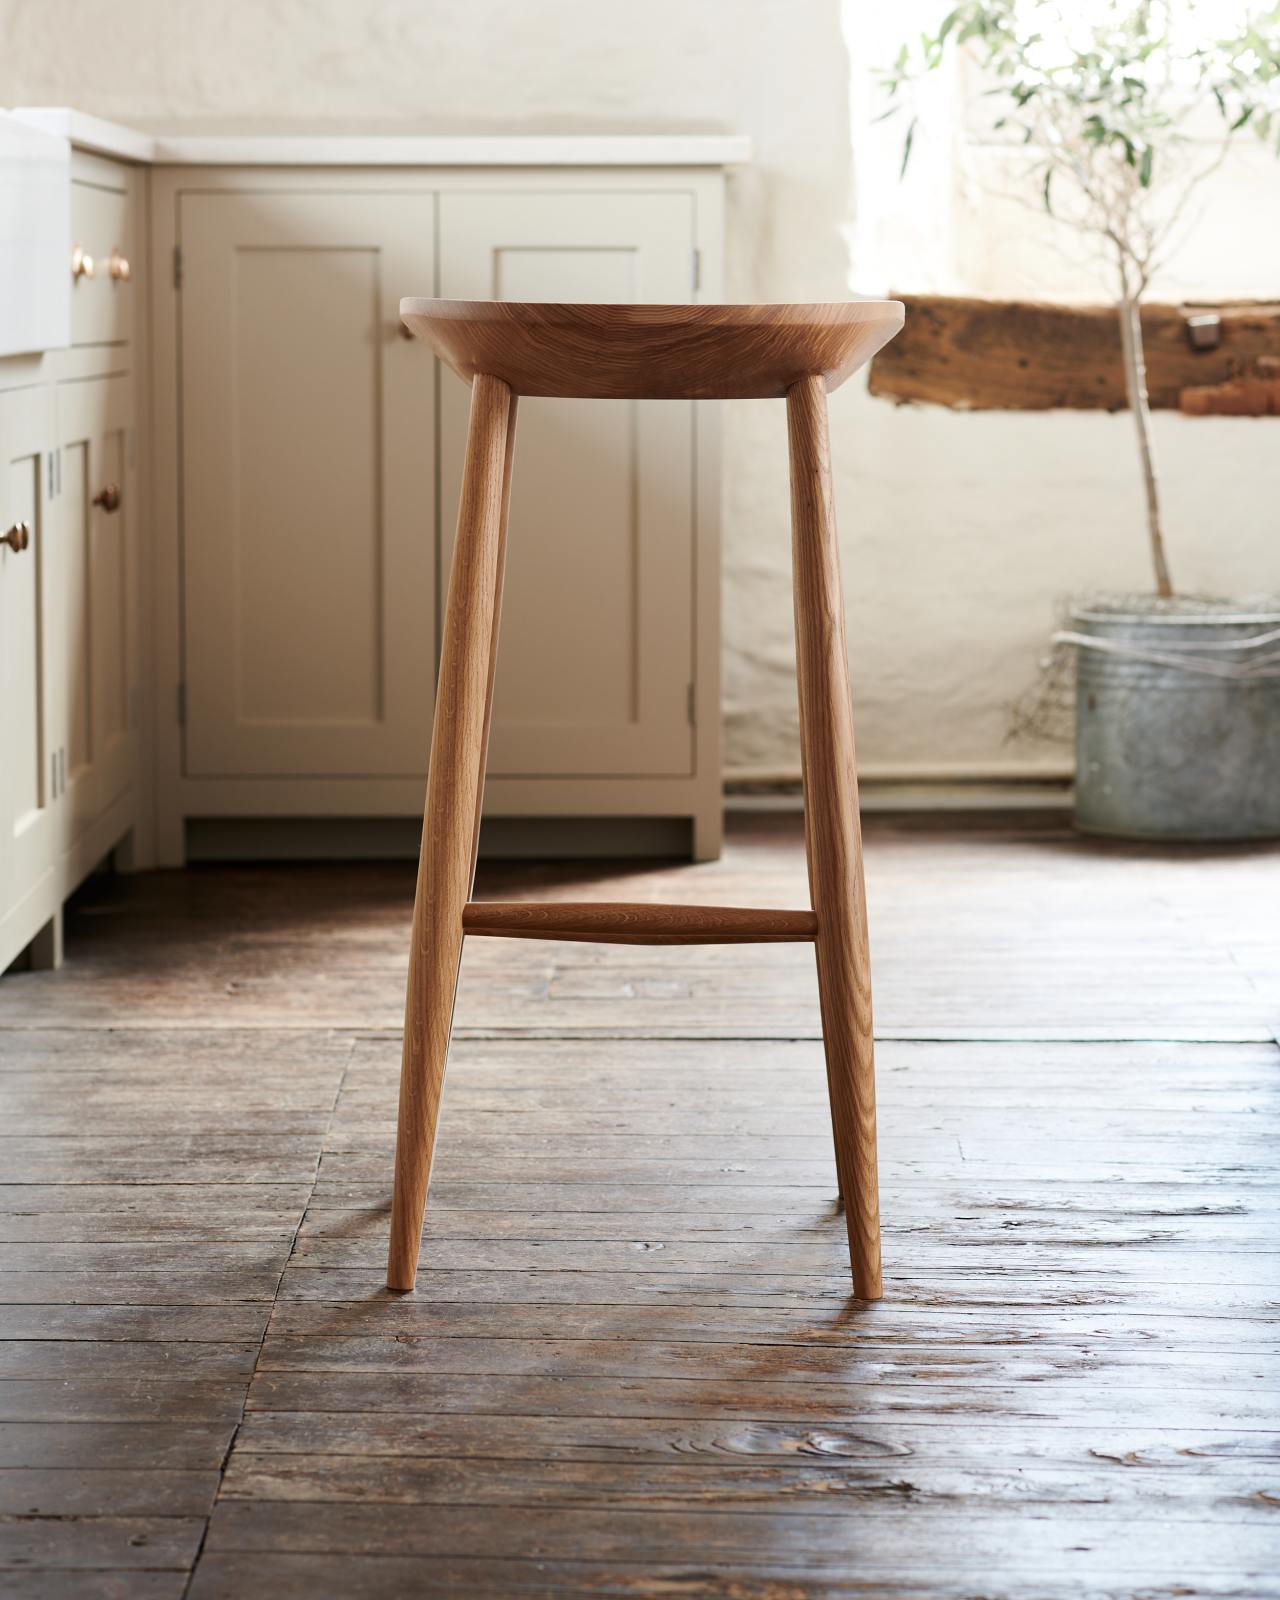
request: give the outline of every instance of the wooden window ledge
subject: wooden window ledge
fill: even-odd
[[[907,306],[906,327],[872,360],[869,393],[899,403],[919,402],[971,410],[1126,409],[1117,310],[1107,305],[1059,305],[1022,301],[898,294]],[[1149,304],[1142,311],[1150,402],[1154,409],[1179,410],[1189,415],[1280,415],[1280,304],[1265,302],[1199,303],[1181,305]]]

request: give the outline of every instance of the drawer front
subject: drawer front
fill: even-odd
[[[132,337],[135,295],[134,268],[133,210],[127,188],[110,186],[104,182],[74,179],[71,204],[73,253],[72,345],[120,344],[129,342]]]

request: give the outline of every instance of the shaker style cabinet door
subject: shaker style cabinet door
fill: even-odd
[[[51,505],[50,469],[54,459],[55,430],[52,388],[0,393],[0,681],[0,925],[52,868],[57,854],[53,831],[57,812],[56,752],[59,740],[49,698],[49,645],[62,621],[50,579]]]
[[[58,595],[62,615],[51,645],[50,686],[62,731],[58,759],[62,819],[58,827],[64,849],[133,784],[136,758],[137,496],[129,433],[133,411],[129,378],[119,376],[59,384],[56,399],[59,454],[58,486],[52,537],[46,543],[46,570],[51,591]]]
[[[500,777],[678,775],[692,772],[693,745],[689,714],[693,654],[694,404],[526,398],[519,401],[505,589],[488,772]],[[694,198],[686,192],[525,191],[457,192],[440,195],[440,292],[445,298],[607,302],[686,302],[692,297]],[[441,376],[442,573],[447,581],[464,455],[470,389],[447,370]]]
[[[434,197],[424,193],[274,192],[184,193],[179,197],[182,527],[187,775],[199,777],[420,775],[425,769],[431,726],[434,665],[434,377],[426,347],[400,336],[399,298],[433,292]]]

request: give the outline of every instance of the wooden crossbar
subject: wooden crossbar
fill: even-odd
[[[815,912],[707,906],[604,902],[469,902],[463,909],[464,934],[517,938],[537,938],[587,942],[665,945],[795,942],[812,941],[818,929]]]

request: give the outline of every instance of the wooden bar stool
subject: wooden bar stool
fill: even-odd
[[[401,318],[472,386],[469,432],[444,629],[411,942],[388,1272],[388,1287],[406,1292],[414,1285],[464,934],[648,944],[814,942],[838,1175],[848,1232],[855,1295],[872,1300],[881,1294],[871,991],[854,745],[840,570],[830,466],[826,396],[900,330],[904,313],[897,301],[816,305],[573,305],[404,299]],[[727,399],[786,396],[790,452],[793,569],[810,911],[786,911],[663,905],[479,903],[472,899],[498,637],[517,396]]]

